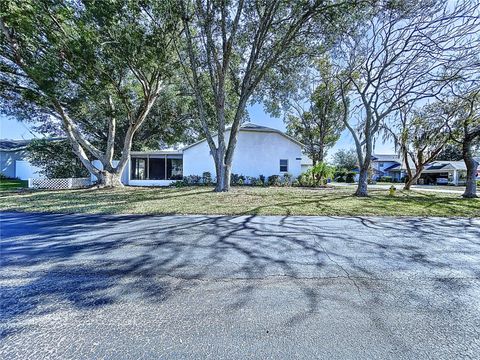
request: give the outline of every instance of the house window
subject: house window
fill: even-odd
[[[131,180],[181,180],[183,176],[183,162],[182,155],[153,155],[143,158],[131,157]]]
[[[149,165],[148,167],[149,171],[148,178],[151,180],[165,180],[166,178],[166,161],[165,157],[155,158],[157,157],[150,157],[149,160]]]
[[[183,161],[181,156],[177,157],[172,157],[167,158],[167,179],[170,180],[181,180],[183,176]]]
[[[280,159],[280,172],[288,172],[288,159]]]
[[[384,163],[382,162],[380,162],[379,165],[380,168],[383,168],[384,167]]]
[[[131,161],[131,179],[139,180],[143,180],[146,179],[146,167],[147,159],[145,158],[132,158]]]

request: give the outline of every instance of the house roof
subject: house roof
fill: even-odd
[[[34,140],[39,140],[37,139],[20,139],[16,140],[8,139],[0,139],[0,151],[7,152],[15,152],[23,150],[25,150],[30,143]],[[44,140],[51,141],[59,141],[64,140],[67,138],[59,137],[53,137],[49,138],[44,138]]]
[[[382,170],[387,171],[391,170],[399,168],[398,169],[398,170],[402,169],[400,167],[400,163],[396,163]]]
[[[303,144],[294,138],[277,129],[272,128],[251,123],[245,123],[240,126],[239,131],[242,131],[246,132],[248,131],[253,132],[257,132],[276,133],[303,147]],[[184,147],[182,150],[185,150],[190,148],[207,140],[205,138],[194,143]],[[228,131],[232,128],[230,126],[226,128],[226,131]],[[215,135],[212,136],[216,136],[216,133]]]
[[[467,170],[465,162],[463,160],[459,161],[435,161],[431,163],[426,166],[424,171],[429,172],[434,172],[440,170],[444,171],[453,170],[462,170],[466,171]],[[480,164],[478,168],[479,170],[480,168]]]
[[[400,160],[400,156],[396,154],[374,154],[372,155],[372,159],[373,161],[388,162],[397,162]]]
[[[27,145],[32,141],[30,140],[23,140],[1,139],[0,142],[0,151],[11,151],[11,152],[25,149]]]

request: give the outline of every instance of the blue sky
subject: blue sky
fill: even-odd
[[[10,118],[6,118],[0,115],[0,138],[19,139],[28,139],[35,136],[30,132],[28,124],[22,123]],[[285,131],[285,125],[282,119],[272,117],[264,111],[261,104],[256,104],[248,108],[251,122]],[[338,149],[353,149],[355,146],[352,138],[347,130],[342,133],[341,137],[333,149],[329,151],[329,156]],[[384,144],[380,142],[377,142],[376,147],[376,153],[389,153],[393,152],[393,148],[391,144]]]

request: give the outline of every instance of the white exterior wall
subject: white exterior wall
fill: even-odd
[[[15,177],[16,177],[22,180],[27,180],[30,178],[44,178],[46,177],[39,172],[41,172],[41,168],[32,165],[29,161],[23,160],[16,160],[15,163]]]
[[[43,177],[38,173],[41,169],[32,165],[28,160],[25,160],[27,154],[25,150],[21,150],[17,151],[0,151],[0,172],[4,175],[8,177],[14,178],[18,178],[22,180],[26,180],[29,178],[38,177],[36,178]]]
[[[232,172],[240,175],[257,177],[262,174],[267,177],[271,175],[283,175],[280,171],[280,159],[288,159],[288,173],[297,176],[302,173],[301,164],[302,150],[300,145],[294,142],[282,135],[274,132],[262,132],[256,131],[240,130],[237,145],[234,154],[232,168]],[[184,150],[183,155],[183,176],[196,175],[202,175],[202,173],[208,171],[215,177],[215,169],[213,157],[210,154],[210,149],[207,142],[204,141]],[[226,139],[228,139],[229,132],[226,132]]]
[[[128,183],[129,177],[130,161],[128,161],[126,165],[122,174],[121,179],[122,184],[127,185]],[[103,167],[102,163],[98,160],[95,160],[91,163],[98,169],[102,171]],[[93,175],[91,175],[91,179],[92,183],[97,181],[97,177]],[[114,167],[118,164],[119,160],[114,160],[113,159],[112,164]]]

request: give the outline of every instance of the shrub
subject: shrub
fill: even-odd
[[[245,182],[245,176],[237,174],[232,173],[231,175],[230,184],[232,186],[243,185]]]
[[[292,184],[293,176],[291,174],[287,173],[285,173],[284,175],[283,173],[282,184],[285,186],[290,186]]]
[[[181,188],[186,186],[187,184],[183,181],[176,181],[172,183],[169,186],[177,188]]]
[[[202,177],[202,182],[203,184],[208,186],[212,184],[212,177],[210,172],[203,172]]]
[[[333,175],[334,179],[336,179],[342,177],[345,179],[346,175],[347,175],[347,171],[341,169],[336,171],[335,171]]]
[[[262,186],[262,184],[259,179],[259,178],[254,177],[250,176],[247,176],[246,179],[245,184],[247,184],[251,186]]]
[[[314,185],[323,185],[327,182],[328,178],[332,178],[334,176],[335,172],[335,167],[329,165],[324,162],[321,162],[317,164],[311,169],[310,169],[313,176]]]
[[[0,180],[19,180],[19,178],[15,178],[9,177],[4,174],[0,172]]]
[[[480,180],[477,180],[476,183],[477,187],[480,187]]]
[[[342,176],[338,176],[340,177],[335,178],[335,181],[340,182],[346,182],[346,177]]]
[[[392,182],[392,177],[390,176],[382,176],[377,180],[380,182]]]
[[[298,177],[296,182],[297,184],[297,186],[308,187],[313,186],[313,179],[310,171],[306,171],[308,172],[303,173],[299,176]]]
[[[267,181],[269,186],[281,186],[281,180],[279,175],[272,175],[270,176],[269,176]]]
[[[197,175],[190,175],[183,178],[184,185],[189,186],[195,185],[199,185],[201,182],[201,177]]]
[[[265,186],[264,180],[263,182],[260,178],[258,178],[253,185],[256,186],[261,186],[259,187]]]
[[[265,186],[266,184],[266,179],[264,175],[259,175],[259,179],[261,183],[260,187],[261,186]]]
[[[355,181],[355,176],[356,174],[357,173],[349,171],[351,172],[347,172],[345,178],[345,182],[350,183],[356,182]]]

